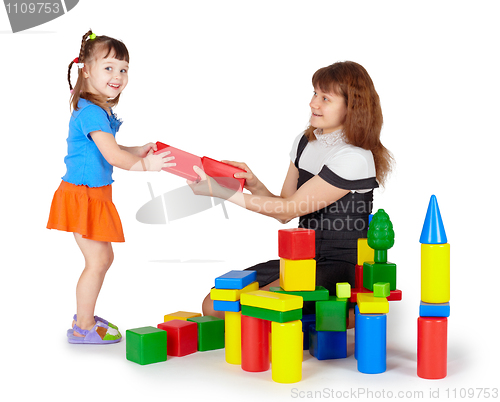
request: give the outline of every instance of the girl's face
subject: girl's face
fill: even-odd
[[[310,121],[311,126],[323,129],[323,133],[333,132],[343,128],[344,121],[347,113],[347,109],[345,103],[344,98],[334,93],[324,93],[319,88],[315,88],[314,94],[310,103],[311,111],[312,113]]]
[[[129,66],[127,61],[115,59],[113,53],[110,53],[107,58],[104,58],[104,50],[97,53],[95,59],[88,64],[85,64],[83,72],[86,80],[86,87],[87,91],[106,98],[107,99],[112,99],[119,95],[125,88],[128,83],[128,72]]]

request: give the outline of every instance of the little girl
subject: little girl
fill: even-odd
[[[367,236],[369,214],[372,210],[373,190],[383,184],[391,168],[392,156],[379,140],[383,119],[379,98],[372,81],[366,70],[357,63],[348,61],[336,63],[320,69],[313,75],[312,82],[314,90],[310,105],[311,115],[309,128],[295,138],[290,153],[289,169],[279,196],[272,194],[244,163],[224,161],[247,171],[235,174],[235,178],[246,178],[245,188],[252,194],[234,193],[222,187],[196,167],[194,169],[204,181],[189,183],[196,194],[220,197],[252,211],[272,217],[284,223],[299,216],[299,227],[316,230],[316,283],[330,290],[330,294],[335,294],[336,282],[348,282],[354,287],[355,269],[357,254],[357,239]],[[272,260],[249,268],[257,271],[259,286],[267,290],[272,286],[279,286],[279,260]],[[215,312],[209,294],[203,302],[203,314],[223,316],[222,312]],[[315,313],[307,310],[312,306],[305,306],[305,312]]]
[[[135,171],[159,171],[165,167],[174,166],[167,152],[156,155],[152,153],[157,150],[155,143],[149,143],[141,147],[125,147],[117,144],[115,136],[122,122],[113,114],[112,107],[118,104],[120,95],[128,83],[129,56],[127,48],[121,41],[105,36],[97,36],[90,31],[83,36],[79,55],[68,67],[68,81],[72,95],[70,100],[73,110],[69,123],[68,152],[64,160],[67,170],[53,198],[47,228],[72,232],[85,260],[85,267],[78,282],[76,291],[77,313],[67,334],[70,343],[93,343],[102,344],[119,342],[121,338],[118,328],[107,321],[94,315],[95,304],[106,273],[113,261],[113,252],[111,242],[125,242],[120,218],[112,201],[111,187],[113,167]],[[73,89],[70,80],[71,68],[75,62],[78,67],[78,79]]]

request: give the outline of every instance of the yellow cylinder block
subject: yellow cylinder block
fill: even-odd
[[[226,362],[231,364],[240,365],[241,363],[241,312],[233,312],[225,311],[225,352]]]
[[[302,330],[302,322],[299,320],[284,323],[272,322],[271,332],[272,338],[272,380],[279,383],[292,383],[299,382],[302,377],[303,337]]]
[[[450,244],[421,244],[421,301],[428,303],[445,303],[450,301]]]

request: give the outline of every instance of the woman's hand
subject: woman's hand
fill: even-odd
[[[239,172],[234,174],[234,178],[242,178],[246,179],[244,188],[251,192],[252,194],[256,194],[260,192],[265,187],[262,183],[249,168],[246,163],[232,161],[222,160],[222,162],[241,169],[247,172]]]
[[[229,191],[223,187],[218,184],[216,180],[209,176],[198,166],[194,165],[193,168],[194,172],[201,178],[197,181],[193,181],[187,180],[186,182],[191,188],[194,194],[199,195],[215,197],[227,199],[235,191]]]

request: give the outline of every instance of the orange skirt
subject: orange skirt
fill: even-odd
[[[91,188],[84,185],[75,185],[62,181],[55,193],[52,202],[47,228],[79,233],[84,238],[100,241],[111,242],[125,242],[121,221],[115,206],[112,201],[112,190],[111,185]]]

